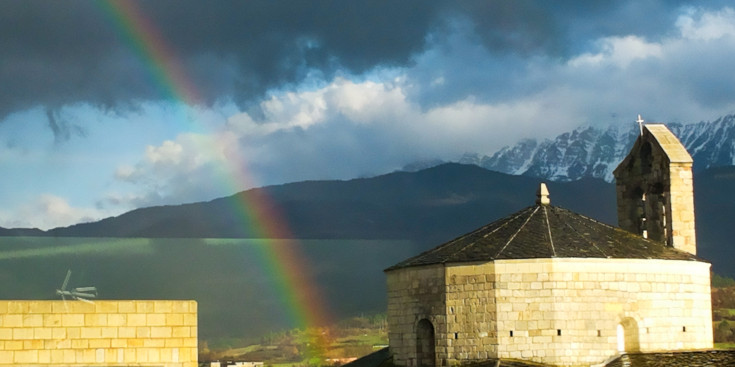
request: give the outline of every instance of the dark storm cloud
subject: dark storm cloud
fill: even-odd
[[[60,115],[59,110],[47,109],[46,114],[49,128],[50,128],[53,134],[55,143],[61,143],[69,140],[73,136],[84,136],[85,134],[84,130],[80,127],[71,123],[62,117]]]
[[[443,38],[451,19],[467,22],[483,46],[492,52],[520,55],[548,54],[563,58],[580,45],[601,34],[625,34],[638,31],[653,36],[663,31],[661,18],[674,17],[672,9],[682,5],[676,2],[652,1],[611,2],[483,1],[442,2],[438,1],[198,1],[138,1],[137,8],[150,20],[196,87],[204,104],[231,97],[240,104],[258,100],[267,90],[300,83],[312,71],[329,80],[336,72],[359,74],[379,66],[408,66],[415,56],[424,50],[429,39]],[[11,112],[39,105],[54,109],[69,104],[84,102],[105,108],[133,107],[137,102],[170,97],[165,85],[157,85],[147,63],[119,31],[114,18],[99,1],[35,1],[5,1],[0,3],[0,118]]]

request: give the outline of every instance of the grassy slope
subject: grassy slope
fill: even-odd
[[[68,269],[73,270],[70,287],[97,286],[100,299],[195,299],[199,305],[199,330],[201,339],[258,337],[274,330],[287,330],[300,325],[293,316],[294,310],[303,312],[307,307],[289,302],[294,283],[280,281],[283,271],[274,264],[266,247],[273,244],[266,240],[239,239],[145,239],[0,237],[0,299],[58,299],[54,292],[61,284]],[[279,244],[284,251],[300,254],[297,258],[305,270],[298,276],[309,278],[328,309],[323,311],[335,321],[355,315],[384,312],[386,299],[385,279],[382,270],[415,253],[416,249],[410,242],[397,240],[305,240]]]

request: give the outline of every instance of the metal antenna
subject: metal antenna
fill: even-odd
[[[96,287],[81,287],[75,288],[71,290],[66,290],[71,276],[71,270],[68,270],[65,278],[62,284],[61,288],[56,290],[56,294],[61,296],[62,299],[65,303],[67,297],[77,300],[89,303],[93,303],[90,299],[97,297],[97,291]]]

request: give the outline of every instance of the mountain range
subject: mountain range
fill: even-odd
[[[417,252],[425,250],[534,203],[536,189],[542,180],[534,177],[510,175],[492,171],[473,165],[449,163],[416,172],[396,172],[380,176],[342,181],[309,181],[257,188],[207,202],[137,209],[119,216],[47,231],[29,230],[19,232],[5,231],[6,235],[27,235],[63,237],[182,238],[259,238],[259,228],[252,226],[256,219],[243,217],[241,203],[253,201],[254,197],[267,197],[281,214],[280,223],[288,231],[280,231],[285,237],[297,239],[322,239],[411,240]],[[735,183],[735,166],[707,168],[695,174],[695,198],[698,241],[701,256],[712,261],[715,267],[725,274],[735,277],[735,269],[729,264],[735,249],[727,246],[733,234],[730,219],[735,217],[735,198],[730,194]],[[553,203],[612,225],[616,224],[615,185],[596,178],[585,177],[576,181],[548,183]]]
[[[478,166],[449,163],[416,172],[396,172],[371,178],[363,178],[344,181],[308,181],[256,188],[206,202],[136,209],[116,217],[44,231],[34,230],[7,230],[14,234],[65,237],[207,238],[251,238],[260,236],[259,228],[251,226],[257,219],[245,217],[243,204],[262,200],[256,198],[266,198],[281,214],[280,222],[288,225],[279,233],[290,238],[311,239],[444,239],[467,231],[533,203],[539,179],[525,176],[514,176],[487,170]],[[570,208],[610,223],[614,222],[614,188],[601,180],[588,179],[551,185],[560,188],[553,194],[562,201],[571,204]],[[587,197],[589,201],[583,202],[573,199],[581,195]]]
[[[543,178],[554,181],[573,181],[585,177],[599,178],[611,183],[613,179],[612,172],[627,154],[639,133],[639,125],[631,124],[627,126],[616,125],[604,128],[589,126],[581,127],[551,139],[540,141],[533,139],[525,139],[512,146],[507,146],[489,156],[475,153],[467,153],[458,162],[477,165],[487,169],[514,175],[522,175]],[[711,167],[731,166],[735,164],[735,115],[728,115],[714,121],[689,124],[672,123],[666,125],[680,140],[694,158],[694,171],[698,172]]]

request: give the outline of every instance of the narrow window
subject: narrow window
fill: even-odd
[[[601,337],[601,330],[597,330],[597,336],[600,337]]]
[[[513,337],[513,330],[511,330],[510,333],[510,337]]]
[[[456,331],[454,334],[454,339],[458,339],[458,334]]]
[[[561,336],[562,334],[561,333],[561,329],[557,329],[557,336]]]
[[[686,326],[683,326],[682,331],[682,332],[686,332]]]
[[[641,229],[642,229],[641,233],[642,237],[647,238],[648,238],[647,228],[646,207],[646,195],[645,192],[642,196],[640,204],[641,206]]]

